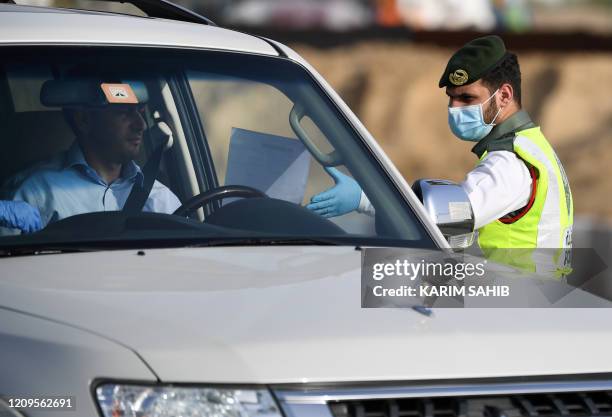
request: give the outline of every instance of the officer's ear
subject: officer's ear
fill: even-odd
[[[510,83],[504,83],[499,87],[498,96],[498,103],[499,107],[503,108],[509,105],[514,99],[514,89]]]

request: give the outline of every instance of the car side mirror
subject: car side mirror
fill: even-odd
[[[412,186],[413,190],[422,203],[430,217],[437,225],[453,249],[465,249],[472,245],[474,238],[474,217],[471,205],[466,192],[460,185],[448,180],[430,179],[417,180]]]

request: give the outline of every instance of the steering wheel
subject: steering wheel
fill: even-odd
[[[251,187],[240,185],[226,185],[203,192],[191,198],[177,209],[173,214],[184,217],[199,208],[218,200],[229,198],[235,198],[239,197],[244,198],[269,198],[266,194],[261,191]]]

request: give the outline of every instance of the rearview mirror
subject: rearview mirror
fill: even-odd
[[[437,225],[453,249],[465,249],[472,245],[474,238],[474,217],[471,204],[465,191],[460,185],[448,180],[428,179],[422,179],[415,182],[412,187],[415,193],[421,201],[430,217]]]

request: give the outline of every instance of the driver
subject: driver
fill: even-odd
[[[121,210],[125,203],[135,183],[142,182],[144,178],[141,169],[134,161],[139,153],[146,127],[144,116],[145,106],[139,101],[128,84],[112,84],[116,90],[102,91],[106,97],[101,99],[105,104],[96,106],[82,105],[62,106],[66,120],[77,138],[69,149],[57,157],[43,163],[14,182],[20,183],[11,196],[13,200],[26,202],[39,209],[43,227],[51,222],[82,213]],[[181,204],[176,195],[156,180],[142,211],[172,214]],[[113,100],[111,93],[121,96],[117,89],[123,88],[130,98],[129,103],[118,102],[122,97]],[[103,83],[96,81],[96,88],[105,89]],[[100,91],[95,92],[99,97],[103,97]]]

